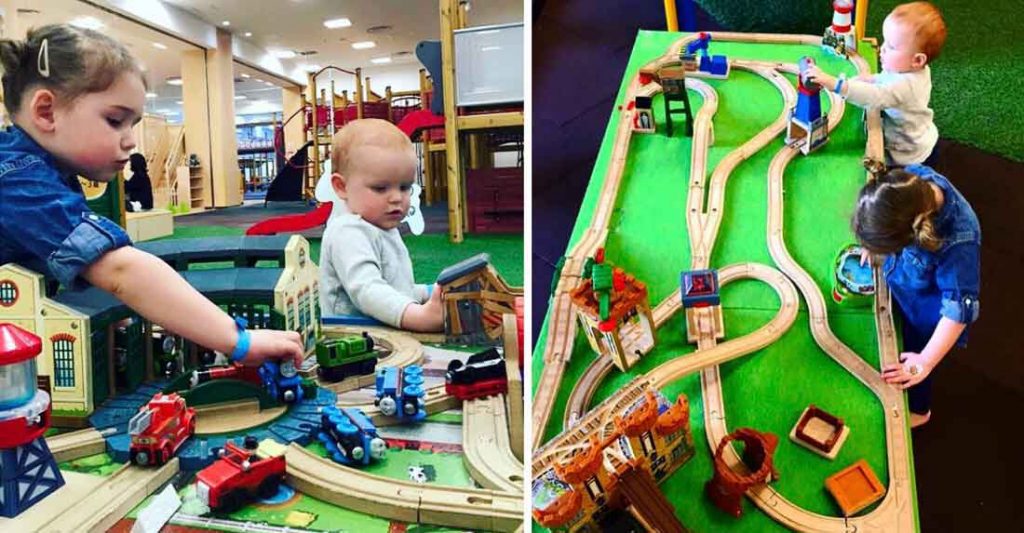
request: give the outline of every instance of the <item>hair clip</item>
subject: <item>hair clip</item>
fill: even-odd
[[[41,43],[37,60],[37,68],[39,73],[42,77],[47,78],[50,76],[48,49],[48,39],[44,38]]]

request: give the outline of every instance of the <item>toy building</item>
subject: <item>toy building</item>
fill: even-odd
[[[673,62],[658,69],[656,77],[662,88],[665,112],[666,130],[666,135],[671,138],[673,127],[672,115],[681,113],[685,116],[686,136],[693,136],[693,119],[692,110],[685,84],[686,69],[681,62]],[[683,102],[683,108],[674,108],[671,102]]]
[[[834,10],[832,24],[826,28],[822,41],[822,46],[825,50],[840,56],[848,56],[850,51],[856,51],[855,29],[852,21],[854,6],[853,0],[834,0],[833,5]]]
[[[640,133],[655,133],[656,126],[652,108],[652,97],[648,96],[636,96],[634,100],[633,131]]]
[[[680,274],[680,292],[686,319],[686,326],[687,342],[694,343],[704,336],[713,336],[717,339],[724,338],[724,326],[720,300],[717,270],[707,270],[685,271]]]
[[[874,280],[874,274],[870,264],[861,265],[861,259],[862,247],[855,245],[849,245],[838,253],[834,267],[832,298],[836,303],[849,307],[862,307],[870,305],[873,301],[872,297],[875,293]]]
[[[36,359],[42,350],[42,339],[13,323],[0,323],[0,516],[15,517],[62,486],[65,482],[42,434],[50,427],[51,402],[48,393],[37,388]]]
[[[807,69],[815,64],[812,58],[805,56],[799,62],[797,105],[791,110],[785,143],[791,146],[798,147],[805,156],[820,147],[828,140],[828,118],[821,113],[820,93],[821,86],[809,81],[806,76]]]
[[[0,320],[15,324],[43,339],[38,368],[39,386],[52,396],[54,416],[59,416],[63,425],[73,426],[79,423],[101,403],[121,392],[135,389],[144,381],[153,379],[155,372],[153,338],[154,327],[109,293],[95,287],[48,296],[44,276],[13,264],[0,265]],[[318,269],[309,258],[309,243],[300,236],[291,236],[283,248],[277,244],[276,252],[285,268],[236,268],[181,271],[181,275],[195,288],[231,314],[246,318],[252,329],[270,328],[299,331],[309,352],[313,349],[319,329]],[[172,265],[189,263],[183,257],[194,256],[209,261],[231,259],[248,244],[254,247],[265,237],[245,237],[241,244],[215,251],[206,249],[209,239],[178,240],[162,248],[153,243],[157,255]],[[184,343],[191,366],[196,366],[202,347]]]
[[[828,413],[812,404],[804,410],[790,434],[790,439],[798,444],[827,459],[834,460],[849,434],[849,427],[844,424],[843,420]]]
[[[522,295],[521,289],[515,289],[509,286],[491,265],[489,255],[484,252],[444,269],[436,280],[442,291],[444,306],[445,335],[448,342],[467,344],[496,344],[502,341],[502,314],[514,313],[515,298]]]
[[[707,32],[700,32],[696,39],[687,43],[685,49],[681,51],[680,58],[687,70],[700,72],[706,77],[723,79],[727,78],[730,71],[729,63],[724,55],[710,55],[708,50],[713,36]],[[696,52],[700,52],[699,60]]]
[[[705,492],[716,507],[738,518],[742,515],[742,499],[747,490],[756,485],[770,482],[779,478],[773,463],[773,457],[778,444],[778,439],[775,435],[748,428],[741,428],[721,439],[717,447],[714,458],[714,476],[705,484]],[[742,461],[748,471],[742,472],[733,469],[724,457],[725,450],[734,441],[741,441],[744,445]]]
[[[601,521],[613,510],[630,505],[665,531],[682,531],[663,493],[655,485],[690,459],[694,452],[689,423],[689,406],[686,396],[680,395],[672,405],[661,393],[634,382],[629,393],[619,396],[614,403],[606,401],[585,416],[579,423],[538,450],[534,457],[533,516],[541,526],[566,531],[602,531]]]
[[[583,282],[569,293],[576,308],[579,320],[593,350],[602,356],[609,357],[620,370],[627,370],[653,349],[656,341],[653,316],[649,305],[646,285],[620,270],[602,262],[593,263],[589,277],[586,272]]]
[[[864,509],[884,496],[886,490],[874,472],[865,460],[861,459],[825,480],[826,487],[836,500],[840,507],[844,516],[851,516]]]

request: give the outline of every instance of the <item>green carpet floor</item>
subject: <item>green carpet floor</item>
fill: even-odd
[[[1024,103],[1019,94],[1024,71],[1021,59],[1024,55],[1024,41],[1021,37],[1021,2],[977,2],[970,0],[939,0],[934,2],[942,12],[948,28],[948,38],[941,55],[932,66],[933,88],[931,105],[941,137],[954,140],[1019,161],[1024,161],[1024,135],[1021,128],[1024,123]],[[831,2],[798,0],[696,0],[724,28],[739,31],[821,34],[831,20]],[[882,22],[893,7],[905,2],[898,0],[876,0],[870,2],[866,35],[881,39]]]
[[[776,344],[720,366],[729,430],[747,426],[774,433],[781,438],[775,461],[781,476],[774,486],[792,502],[817,513],[838,517],[839,509],[823,487],[824,478],[863,457],[886,484],[888,480],[882,407],[872,393],[819,349],[810,334],[805,305],[801,298],[801,312],[795,324]],[[678,288],[679,271],[688,267],[690,259],[684,212],[690,166],[691,139],[677,135],[638,135],[633,137],[606,244],[607,258],[648,284],[652,307]],[[808,157],[800,156],[787,167],[785,183],[785,239],[790,253],[828,296],[831,286],[831,264],[838,250],[852,239],[848,222],[856,194],[865,177],[860,161],[865,146],[860,112],[849,110],[825,147]],[[711,477],[711,455],[705,436],[699,376],[693,374],[663,389],[670,400],[682,392],[690,399],[692,432],[698,449],[693,460],[660,484],[684,524],[693,531],[782,532],[784,528],[744,500],[744,516],[738,521],[711,506],[702,495],[703,484]],[[735,168],[726,188],[723,222],[711,261],[713,268],[751,260],[775,266],[767,250],[767,168],[783,141],[779,138]],[[720,97],[714,124],[715,143],[709,150],[708,175],[722,158],[772,122],[782,111],[782,97],[768,81],[752,73],[735,69],[728,80],[708,80]],[[741,281],[722,288],[726,338],[735,338],[755,330],[778,312],[778,297],[765,284],[752,281]],[[791,443],[786,437],[802,410],[812,402],[837,415],[854,429],[836,461],[827,461]],[[658,347],[627,373],[613,372],[597,390],[594,404],[611,395],[632,378],[670,359],[692,353],[693,347],[686,344],[679,315],[658,330]],[[839,308],[826,296],[831,325],[837,336],[873,366],[879,361],[871,310]],[[738,58],[795,62],[803,55],[811,55],[828,70],[853,72],[851,65],[812,46],[719,43],[715,52]],[[579,239],[589,223],[609,161],[619,115],[613,112],[568,249]],[[594,356],[581,334],[559,391],[545,437],[549,438],[561,431],[564,406],[572,387]],[[639,32],[617,101],[621,103],[625,84],[641,65],[662,53],[679,35],[662,32]],[[541,356],[548,326],[547,321],[537,340],[532,367],[535,387],[543,365]],[[662,102],[655,101],[652,108],[662,110]],[[656,112],[663,133],[663,116]],[[700,97],[691,102],[699,110]]]
[[[466,235],[463,243],[455,244],[449,242],[447,234],[437,234],[431,233],[418,236],[409,235],[404,237],[413,265],[415,279],[422,283],[435,279],[440,271],[444,268],[458,261],[482,252],[490,254],[492,263],[508,284],[515,286],[523,286],[524,270],[523,236],[519,234],[513,235]],[[219,226],[194,226],[190,227],[176,227],[173,235],[168,239],[221,236],[244,235],[244,229]],[[313,260],[319,264],[320,239],[311,239],[310,246]],[[211,268],[208,264],[200,267]]]

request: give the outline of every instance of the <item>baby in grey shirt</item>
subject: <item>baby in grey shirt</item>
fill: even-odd
[[[333,138],[331,185],[343,205],[336,205],[322,240],[320,274],[322,291],[321,304],[323,315],[367,315],[394,327],[418,331],[440,331],[444,328],[440,289],[430,291],[427,286],[414,284],[410,257],[397,228],[408,212],[416,165],[415,152],[409,139],[391,123],[377,119],[364,119],[351,122],[342,128]]]

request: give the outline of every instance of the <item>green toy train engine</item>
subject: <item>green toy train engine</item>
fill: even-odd
[[[356,335],[321,340],[316,346],[316,356],[319,367],[318,372],[321,378],[330,382],[336,382],[350,376],[374,374],[377,357],[374,347],[375,343],[367,332],[363,332],[361,336]]]

